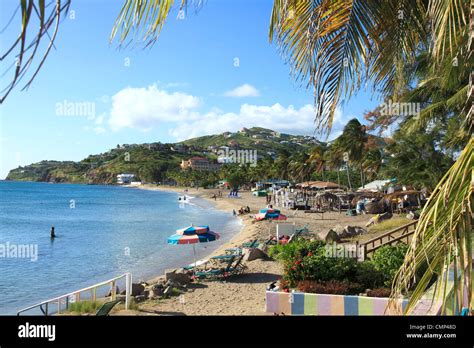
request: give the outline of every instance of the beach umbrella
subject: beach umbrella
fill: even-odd
[[[196,266],[196,262],[195,243],[202,243],[211,242],[220,238],[219,234],[215,232],[209,230],[209,226],[198,226],[190,225],[190,226],[177,230],[176,233],[168,238],[168,244],[172,244],[176,245],[181,244],[193,244],[194,266]]]

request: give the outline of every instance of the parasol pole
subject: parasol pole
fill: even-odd
[[[195,244],[193,242],[192,246],[193,244],[193,248],[194,262],[193,272],[195,275],[195,268],[197,267],[196,256],[195,248]]]

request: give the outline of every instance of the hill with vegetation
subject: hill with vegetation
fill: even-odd
[[[282,153],[289,157],[310,152],[315,146],[326,146],[311,136],[292,135],[258,127],[248,128],[244,128],[236,133],[226,132],[219,134],[199,137],[175,143],[122,144],[104,153],[92,155],[78,162],[46,160],[26,166],[21,166],[10,171],[6,180],[27,181],[82,183],[95,184],[115,184],[117,174],[124,173],[131,173],[136,175],[137,179],[147,182],[160,182],[170,180],[176,181],[176,172],[180,171],[181,160],[196,156],[208,157],[213,162],[217,162],[218,149],[245,149],[256,150],[260,159],[275,160]],[[385,144],[384,138],[378,138],[377,142]]]

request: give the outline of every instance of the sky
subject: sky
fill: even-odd
[[[207,0],[199,12],[188,10],[184,19],[179,18],[177,8],[172,11],[156,44],[150,48],[134,45],[121,49],[117,42],[109,43],[109,35],[124,0],[73,0],[69,14],[61,23],[54,49],[30,88],[26,92],[17,87],[0,107],[0,178],[4,178],[10,169],[44,160],[81,160],[89,155],[105,152],[119,144],[179,141],[198,136],[259,126],[291,134],[318,135],[315,130],[312,92],[290,77],[290,68],[278,52],[278,47],[268,41],[268,28],[272,5],[272,0]],[[338,109],[330,138],[337,136],[347,121],[356,117],[363,123],[363,113],[372,109],[381,102],[368,91],[362,90]],[[15,0],[5,0],[0,3],[0,53],[4,53],[18,33],[21,18],[17,15],[4,31],[5,26],[19,2]],[[0,65],[0,81],[2,90],[11,79],[11,72],[4,73],[12,61]]]

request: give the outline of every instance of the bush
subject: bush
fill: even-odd
[[[395,275],[402,265],[407,251],[408,250],[408,246],[404,244],[398,244],[393,246],[384,246],[375,251],[370,262],[373,264],[375,269],[383,275],[384,279],[384,285],[390,288]]]
[[[374,297],[389,297],[391,293],[391,289],[389,288],[377,288],[367,291],[367,296]]]
[[[357,295],[363,290],[363,286],[359,284],[334,280],[323,282],[311,280],[299,281],[297,287],[301,291],[307,293],[329,294],[346,295]]]
[[[375,268],[374,264],[370,261],[364,261],[359,263],[358,263],[356,271],[355,280],[358,283],[362,284],[366,288],[373,289],[378,287],[383,286],[385,279],[384,275]]]
[[[283,244],[278,244],[270,248],[269,252],[269,256],[283,262],[286,262],[297,259],[301,259],[309,254],[323,253],[325,244],[321,241],[310,241],[303,239],[299,239],[291,243]]]
[[[354,278],[357,265],[357,261],[353,259],[326,257],[325,252],[324,243],[320,242],[312,242],[309,244],[306,242],[298,242],[291,246],[293,243],[287,245],[291,247],[280,247],[275,250],[281,250],[278,254],[277,258],[283,261],[284,269],[285,270],[284,279],[288,281],[290,287],[294,287],[299,281],[306,280],[329,281],[329,280],[348,281]]]
[[[99,308],[103,303],[98,301],[94,301],[86,300],[87,301],[82,301],[70,303],[68,309],[69,312],[77,313],[79,314],[92,313],[96,313]]]

